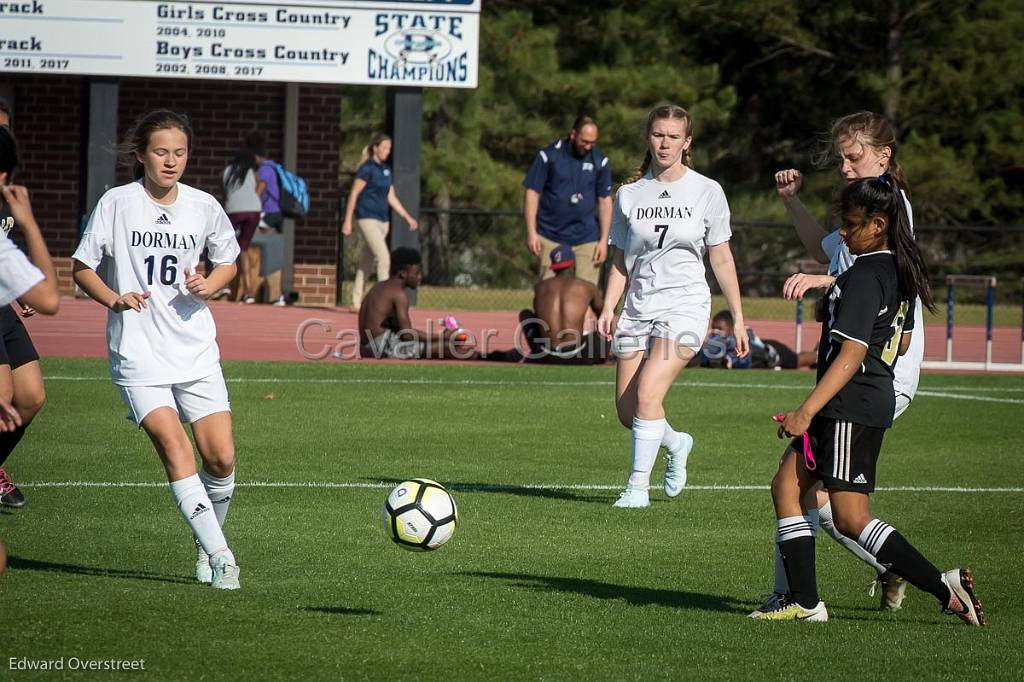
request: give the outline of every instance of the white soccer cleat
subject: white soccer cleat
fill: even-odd
[[[688,458],[693,446],[693,438],[687,433],[681,431],[679,445],[674,453],[671,449],[667,455],[667,463],[664,481],[664,490],[667,496],[674,497],[680,494],[686,483],[687,473],[686,469]]]
[[[208,584],[212,583],[212,570],[210,558],[202,548],[200,544],[196,541],[197,556],[195,570],[195,578],[199,583]]]
[[[970,568],[956,568],[942,573],[942,579],[950,591],[950,599],[943,611],[947,613],[955,614],[968,624],[975,626],[984,626],[986,622],[981,603],[973,593],[973,578]]]
[[[813,622],[826,622],[828,618],[827,610],[823,601],[819,601],[813,608],[809,609],[803,607],[788,596],[784,596],[769,608],[752,612],[749,617],[755,619],[785,621],[791,620]]]
[[[619,508],[642,508],[650,506],[648,489],[636,489],[627,487],[620,495],[617,501],[613,503],[613,506]]]
[[[210,561],[212,568],[212,578],[211,583],[213,588],[217,589],[234,590],[240,588],[239,575],[240,570],[238,566],[229,562],[225,552],[221,552],[212,557]]]
[[[874,596],[876,589],[880,589],[880,609],[884,611],[893,611],[901,609],[908,584],[904,579],[893,573],[889,572],[872,581],[867,590],[869,596]]]

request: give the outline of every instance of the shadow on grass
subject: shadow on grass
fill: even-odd
[[[682,609],[691,609],[746,614],[750,609],[741,601],[729,597],[684,591],[619,585],[590,579],[493,572],[467,572],[462,575],[508,581],[517,587],[542,592],[563,592],[580,594],[600,599],[620,599],[632,605],[639,606],[651,605]]]
[[[194,578],[158,574],[145,571],[87,567],[78,565],[48,562],[9,556],[8,561],[9,569],[18,570],[49,571],[78,575],[152,581],[181,584],[197,584]]]
[[[367,616],[372,616],[381,615],[381,612],[371,609],[340,607],[303,607],[300,609],[304,611],[336,615]]]
[[[609,505],[616,499],[610,490],[606,496],[589,494],[589,492],[577,492],[570,489],[559,489],[535,487],[522,485],[462,482],[450,482],[442,485],[454,492],[491,493],[505,494],[533,498],[538,498],[605,505]],[[396,485],[406,479],[363,477],[368,481],[390,483]]]

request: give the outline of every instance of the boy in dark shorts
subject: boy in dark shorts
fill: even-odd
[[[912,302],[919,296],[925,307],[934,307],[925,266],[912,235],[902,197],[888,176],[860,179],[845,187],[840,198],[841,234],[856,262],[831,285],[819,348],[818,383],[799,409],[777,416],[779,437],[795,436],[771,485],[777,520],[777,538],[791,593],[751,614],[755,619],[827,621],[828,613],[816,590],[814,539],[804,499],[819,479],[829,492],[835,525],[843,535],[853,538],[881,564],[911,584],[935,596],[945,612],[955,614],[970,625],[985,625],[981,604],[974,595],[971,569],[957,568],[942,573],[895,529],[871,514],[868,494],[874,490],[876,465],[885,431],[891,425],[895,408],[892,372],[897,360],[909,348],[913,324]]]

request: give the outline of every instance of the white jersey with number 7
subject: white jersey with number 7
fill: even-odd
[[[656,320],[661,315],[697,305],[710,305],[710,290],[706,280],[703,256],[707,247],[727,242],[731,237],[730,212],[724,192],[718,183],[689,168],[679,180],[667,183],[654,180],[649,171],[643,178],[619,188],[616,196],[609,242],[624,252],[629,281],[623,313],[636,320]]]
[[[110,372],[115,384],[126,386],[155,386],[199,380],[219,370],[219,357],[214,319],[205,301],[189,293],[184,283],[187,270],[194,274],[205,249],[213,265],[233,263],[240,253],[232,225],[215,197],[179,182],[177,199],[169,206],[153,202],[139,181],[108,190],[99,201],[73,258],[101,273],[107,286],[119,294],[151,292],[146,306],[140,313],[130,309],[122,313],[108,312],[107,331]]]

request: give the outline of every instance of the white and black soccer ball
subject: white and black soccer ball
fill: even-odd
[[[430,551],[441,547],[451,539],[458,523],[458,513],[455,501],[449,492],[437,482],[428,479],[418,478],[402,482],[390,491],[383,508],[382,524],[387,535],[393,542],[410,551]]]

